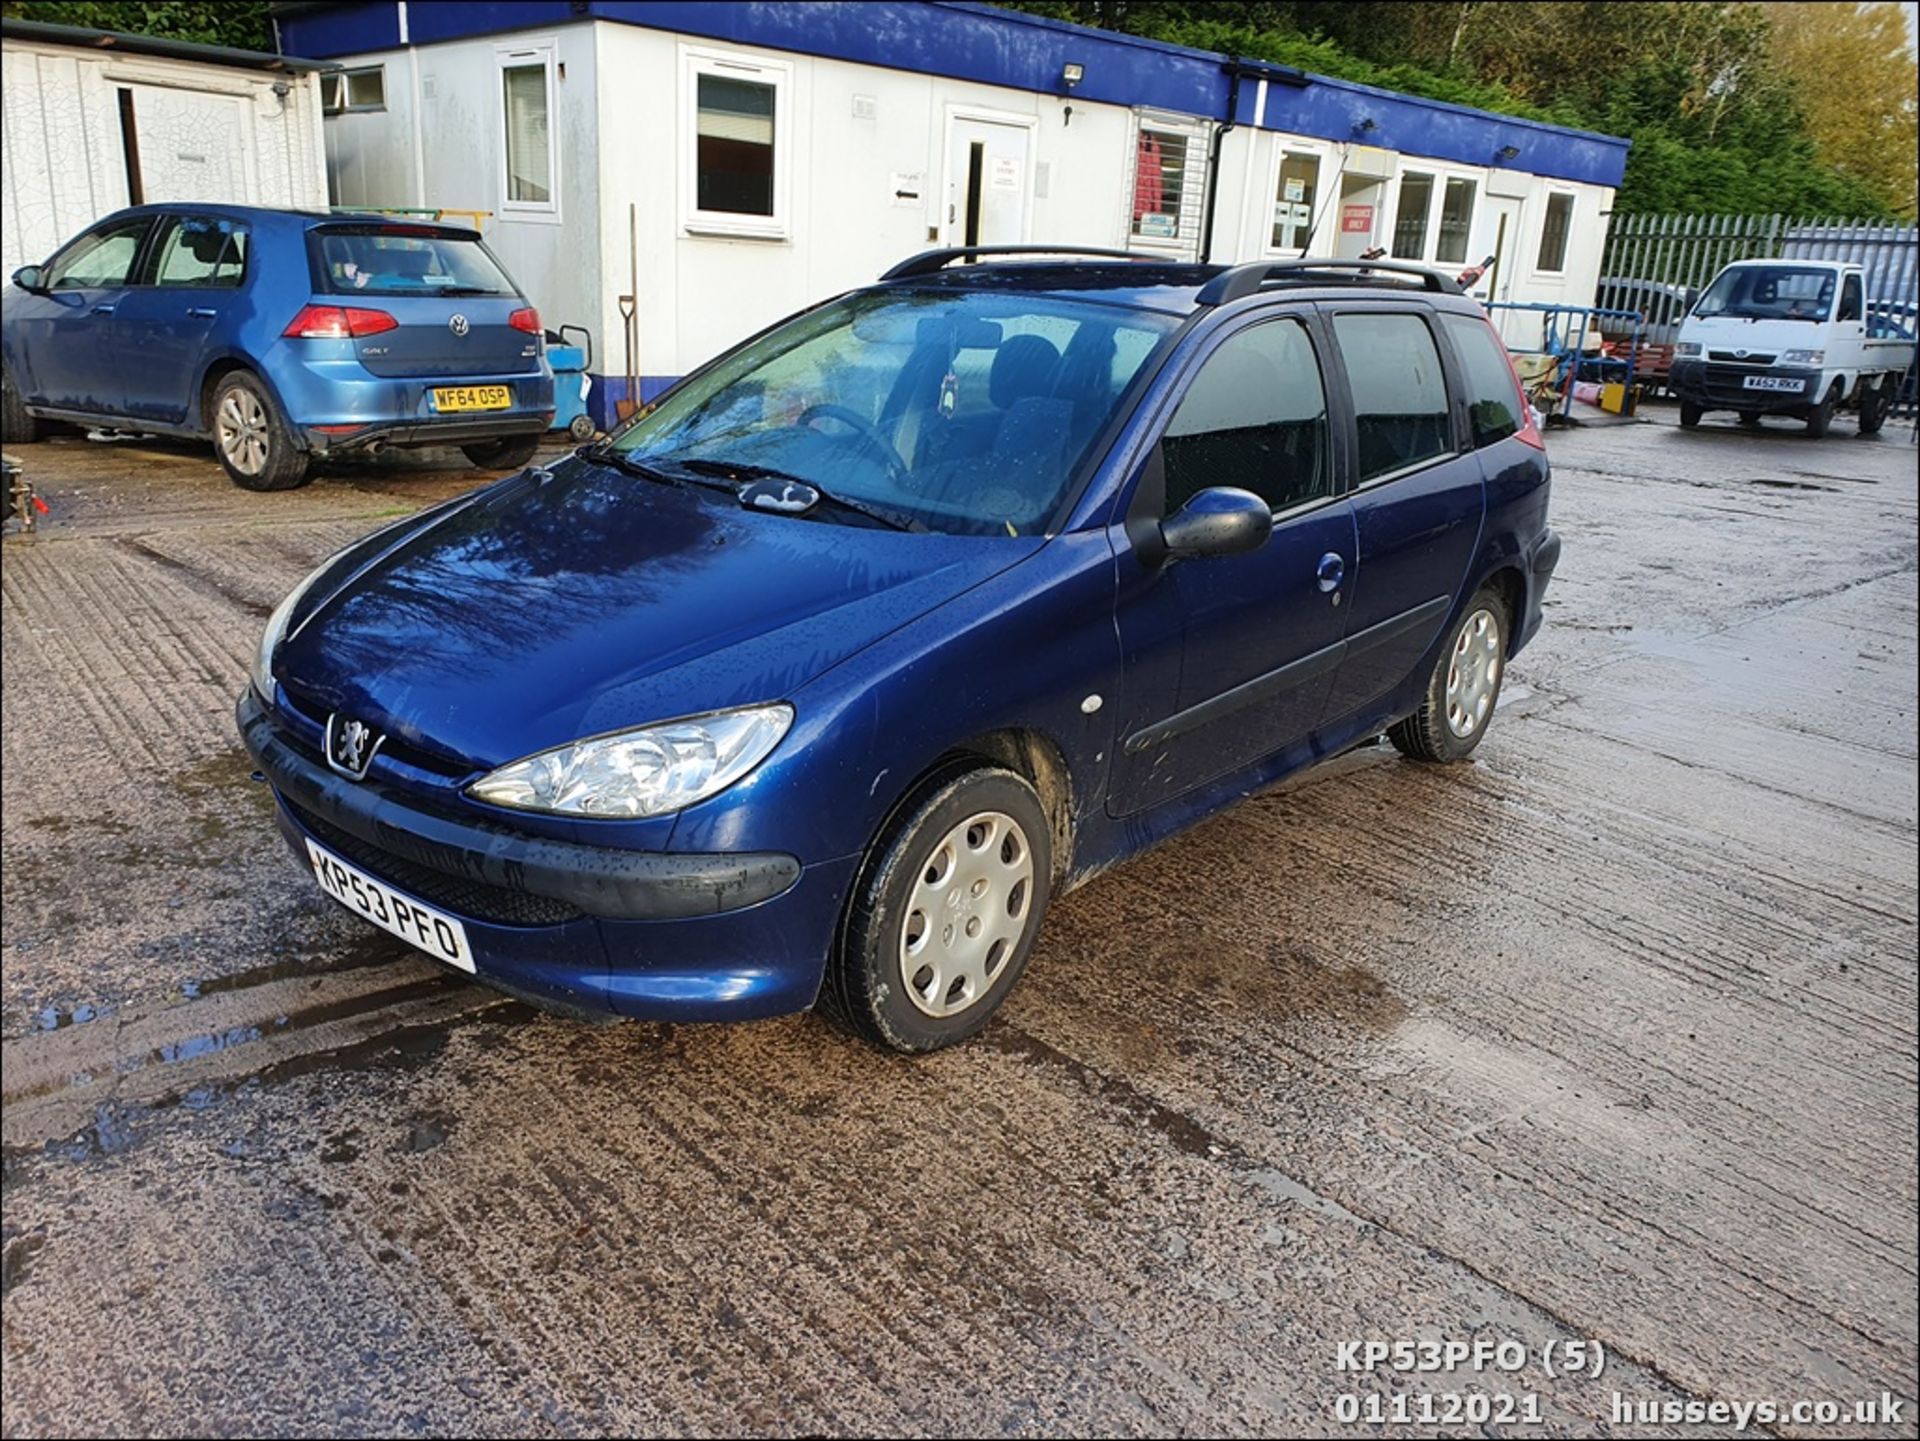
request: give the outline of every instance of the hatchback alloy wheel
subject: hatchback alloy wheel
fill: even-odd
[[[237,387],[227,391],[220,403],[217,419],[217,437],[223,456],[232,468],[247,476],[259,475],[265,467],[269,451],[268,418],[257,396],[247,389]]]

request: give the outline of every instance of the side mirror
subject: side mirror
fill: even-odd
[[[17,269],[12,276],[12,283],[22,290],[35,294],[46,293],[43,268],[35,265],[29,265]]]
[[[1689,287],[1684,291],[1683,302],[1683,314],[1690,314],[1698,302],[1701,293],[1698,288]]]
[[[1266,544],[1272,529],[1272,513],[1266,501],[1249,491],[1234,487],[1212,487],[1196,493],[1178,513],[1160,523],[1160,537],[1169,558],[1196,558],[1246,553]]]

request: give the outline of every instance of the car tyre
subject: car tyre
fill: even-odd
[[[1759,413],[1751,412],[1739,412],[1739,425],[1749,429],[1759,429],[1762,425],[1762,418]]]
[[[532,460],[539,447],[541,434],[506,436],[495,440],[464,445],[460,448],[471,464],[479,468],[501,470],[518,470]]]
[[[240,488],[257,492],[285,491],[299,487],[310,479],[309,457],[296,440],[264,383],[248,371],[234,371],[223,377],[215,388],[209,412],[215,452],[231,480]]]
[[[826,1008],[853,1031],[879,1046],[906,1053],[925,1053],[963,1041],[984,1027],[1024,971],[1049,903],[1052,871],[1051,831],[1039,797],[1026,779],[1002,767],[961,766],[936,775],[903,805],[872,845],[855,885],[842,935],[827,968],[821,996]]]
[[[1438,656],[1421,708],[1388,729],[1388,738],[1405,756],[1427,763],[1453,763],[1464,759],[1476,748],[1491,722],[1504,676],[1510,624],[1506,600],[1490,585],[1479,590],[1468,603]]]
[[[1875,435],[1880,431],[1891,408],[1893,388],[1890,378],[1885,377],[1862,394],[1859,411],[1858,433],[1863,436]]]
[[[21,445],[34,443],[42,437],[40,424],[25,407],[23,399],[9,376],[0,371],[0,443]]]
[[[1697,427],[1704,413],[1702,407],[1696,404],[1682,400],[1679,407],[1679,423],[1682,428],[1691,429]]]
[[[1839,390],[1837,383],[1827,391],[1819,404],[1811,409],[1807,415],[1806,426],[1808,436],[1814,438],[1824,437],[1828,432],[1838,404]]]

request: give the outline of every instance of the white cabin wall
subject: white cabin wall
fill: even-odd
[[[0,179],[0,274],[45,259],[87,225],[129,204],[130,193],[121,135],[118,90],[124,86],[134,91],[136,120],[147,132],[142,154],[147,200],[196,199],[241,204],[305,207],[326,205],[326,181],[316,122],[320,103],[317,77],[8,39],[0,51],[0,150],[5,172]],[[160,140],[180,140],[175,154],[160,147]]]

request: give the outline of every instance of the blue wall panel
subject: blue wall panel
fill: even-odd
[[[1083,100],[1160,109],[1218,120],[1225,118],[1230,86],[1220,55],[951,0],[586,0],[482,0],[478,3],[416,3],[410,7],[410,38],[418,43],[553,26],[588,16],[743,45],[831,58],[1065,97],[1060,73],[1068,61],[1085,66],[1085,78],[1072,95]],[[1307,86],[1271,84],[1263,117],[1253,116],[1254,82],[1244,81],[1237,120],[1304,136],[1374,145],[1408,154],[1475,166],[1500,165],[1538,175],[1618,187],[1624,170],[1628,141],[1313,76]],[[397,45],[396,7],[391,3],[342,4],[282,20],[283,45],[290,54],[333,58]],[[1520,152],[1511,161],[1497,158],[1507,145]]]

